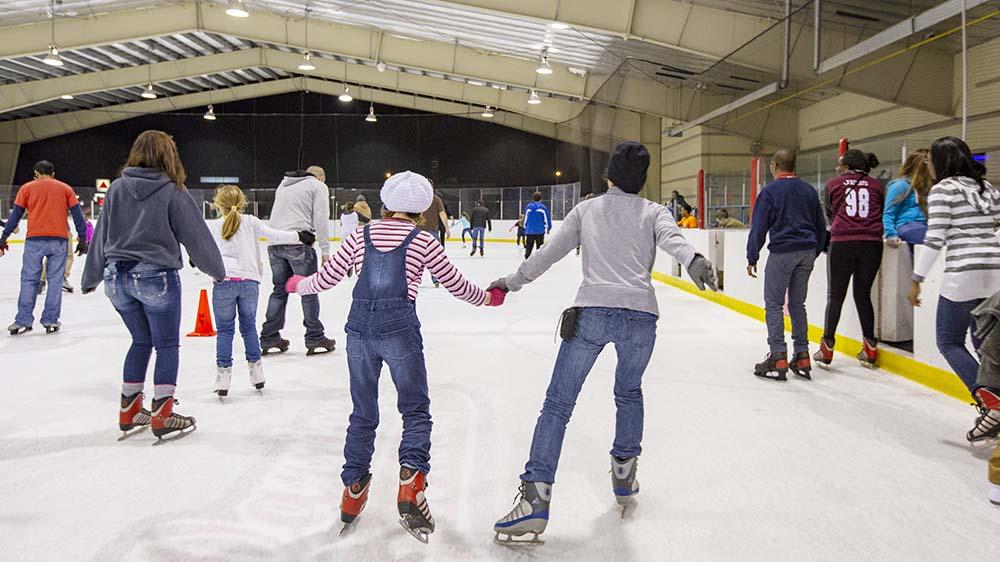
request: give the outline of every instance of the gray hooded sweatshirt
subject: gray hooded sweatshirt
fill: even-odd
[[[330,211],[330,199],[328,187],[313,175],[296,171],[285,176],[277,188],[269,222],[271,227],[280,230],[314,232],[322,255],[326,256],[330,255],[329,225]],[[268,245],[276,245],[273,241]]]
[[[225,278],[226,272],[220,252],[204,220],[199,206],[187,190],[179,189],[161,170],[145,168],[125,168],[121,176],[110,185],[88,254],[82,281],[83,290],[95,289],[102,282],[105,266],[112,261],[135,261],[180,270],[183,266],[180,244],[184,245],[193,263],[203,272],[217,280]]]

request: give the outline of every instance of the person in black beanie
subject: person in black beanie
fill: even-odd
[[[642,378],[654,348],[659,307],[650,279],[657,248],[677,258],[685,267],[698,288],[716,290],[716,276],[712,264],[687,242],[667,208],[637,195],[645,183],[650,159],[649,151],[638,142],[625,142],[614,148],[607,171],[608,192],[580,203],[567,216],[548,242],[534,253],[513,274],[495,281],[490,287],[516,291],[535,280],[579,245],[587,258],[581,261],[584,277],[574,304],[575,321],[563,330],[564,340],[557,358],[543,408],[536,425],[529,459],[522,475],[521,502],[493,528],[502,542],[527,534],[539,535],[545,529],[552,487],[567,424],[582,385],[603,348],[610,344],[629,352],[620,354],[613,387],[617,412],[615,438],[611,451],[612,491],[619,505],[627,506],[640,489],[636,480],[636,458],[640,454],[643,422]]]

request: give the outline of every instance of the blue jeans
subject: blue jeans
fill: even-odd
[[[345,461],[341,478],[346,486],[358,481],[370,472],[377,427],[379,423],[378,384],[383,363],[387,364],[397,393],[397,408],[402,417],[403,429],[398,453],[400,465],[409,467],[425,473],[429,473],[432,423],[422,336],[413,303],[395,301],[364,301],[355,299],[347,323],[347,352],[353,410],[350,416],[344,451]]]
[[[787,353],[787,347],[784,335],[784,307],[787,294],[788,310],[792,325],[792,336],[794,353],[807,352],[809,348],[807,317],[805,303],[807,295],[809,279],[813,270],[817,251],[810,249],[785,253],[772,253],[768,256],[764,276],[765,317],[768,333],[768,342],[770,353]]]
[[[285,291],[285,284],[292,275],[310,276],[318,271],[316,252],[313,248],[301,244],[272,246],[268,248],[269,259],[274,287],[269,299],[265,320],[261,332],[260,339],[265,342],[273,342],[280,338],[280,330],[284,328],[286,308],[289,294]],[[306,329],[305,340],[306,344],[321,343],[325,338],[324,327],[319,318],[320,304],[318,295],[301,295],[301,299],[304,317],[303,323]]]
[[[599,355],[607,344],[614,344],[618,359],[615,375],[614,393],[617,410],[615,439],[610,454],[623,458],[636,456],[641,453],[644,414],[641,381],[655,344],[657,316],[651,314],[626,309],[592,307],[579,309],[575,336],[561,345],[541,413],[537,421],[531,446],[530,457],[521,476],[522,481],[553,483],[567,426],[583,384]]]
[[[977,387],[976,381],[980,364],[976,358],[969,352],[966,346],[967,333],[972,339],[973,347],[978,350],[982,342],[975,335],[976,324],[971,312],[985,299],[975,299],[970,301],[956,302],[941,296],[938,302],[936,322],[936,335],[937,347],[951,368],[971,391]]]
[[[67,256],[67,239],[63,238],[37,237],[25,240],[20,281],[20,290],[15,321],[19,325],[31,327],[34,322],[34,311],[43,268],[43,261],[47,260],[48,278],[55,280],[53,288],[47,291],[41,319],[42,325],[55,325],[59,320],[61,314],[62,292],[59,280],[63,279]]]
[[[473,249],[477,248],[476,247],[476,242],[478,238],[479,244],[478,248],[483,249],[483,246],[485,238],[485,228],[477,227],[478,228],[473,228],[471,232],[472,238]]]
[[[237,312],[239,317],[239,328],[244,343],[246,360],[251,363],[259,361],[261,357],[261,348],[256,326],[256,317],[259,295],[259,283],[251,280],[234,281],[228,280],[213,284],[213,307],[217,330],[216,347],[216,359],[218,367],[231,367],[233,363],[232,350],[235,332]]]
[[[153,348],[157,353],[154,371],[154,382],[157,396],[172,395],[177,379],[179,364],[179,332],[181,313],[181,285],[178,271],[151,264],[118,261],[110,263],[105,270],[104,277],[105,293],[124,322],[132,337],[132,344],[126,356],[123,371],[124,383],[144,383]]]

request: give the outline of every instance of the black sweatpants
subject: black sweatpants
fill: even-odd
[[[531,255],[535,247],[540,248],[544,243],[545,234],[529,234],[525,236],[525,259],[528,259]]]
[[[864,337],[870,340],[875,340],[875,315],[871,295],[871,290],[880,268],[883,251],[883,241],[853,241],[851,242],[834,242],[830,244],[828,266],[828,300],[825,318],[824,339],[831,343],[835,341],[835,337],[848,287],[853,278],[853,296],[857,309]]]

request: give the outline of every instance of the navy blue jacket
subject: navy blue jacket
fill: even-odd
[[[183,265],[180,244],[184,245],[192,262],[202,271],[217,280],[225,279],[226,272],[220,251],[202,215],[201,209],[186,189],[179,189],[162,171],[146,168],[126,168],[110,187],[98,222],[87,259],[82,282],[83,290],[96,288],[103,279],[104,268],[109,261],[134,261],[161,266],[166,269],[181,269]]]
[[[786,177],[774,181],[766,186],[756,200],[747,247],[747,259],[749,265],[756,265],[766,237],[770,240],[768,250],[772,253],[787,253],[809,249],[817,251],[817,256],[825,246],[827,234],[826,221],[817,190],[810,184],[796,177]]]

